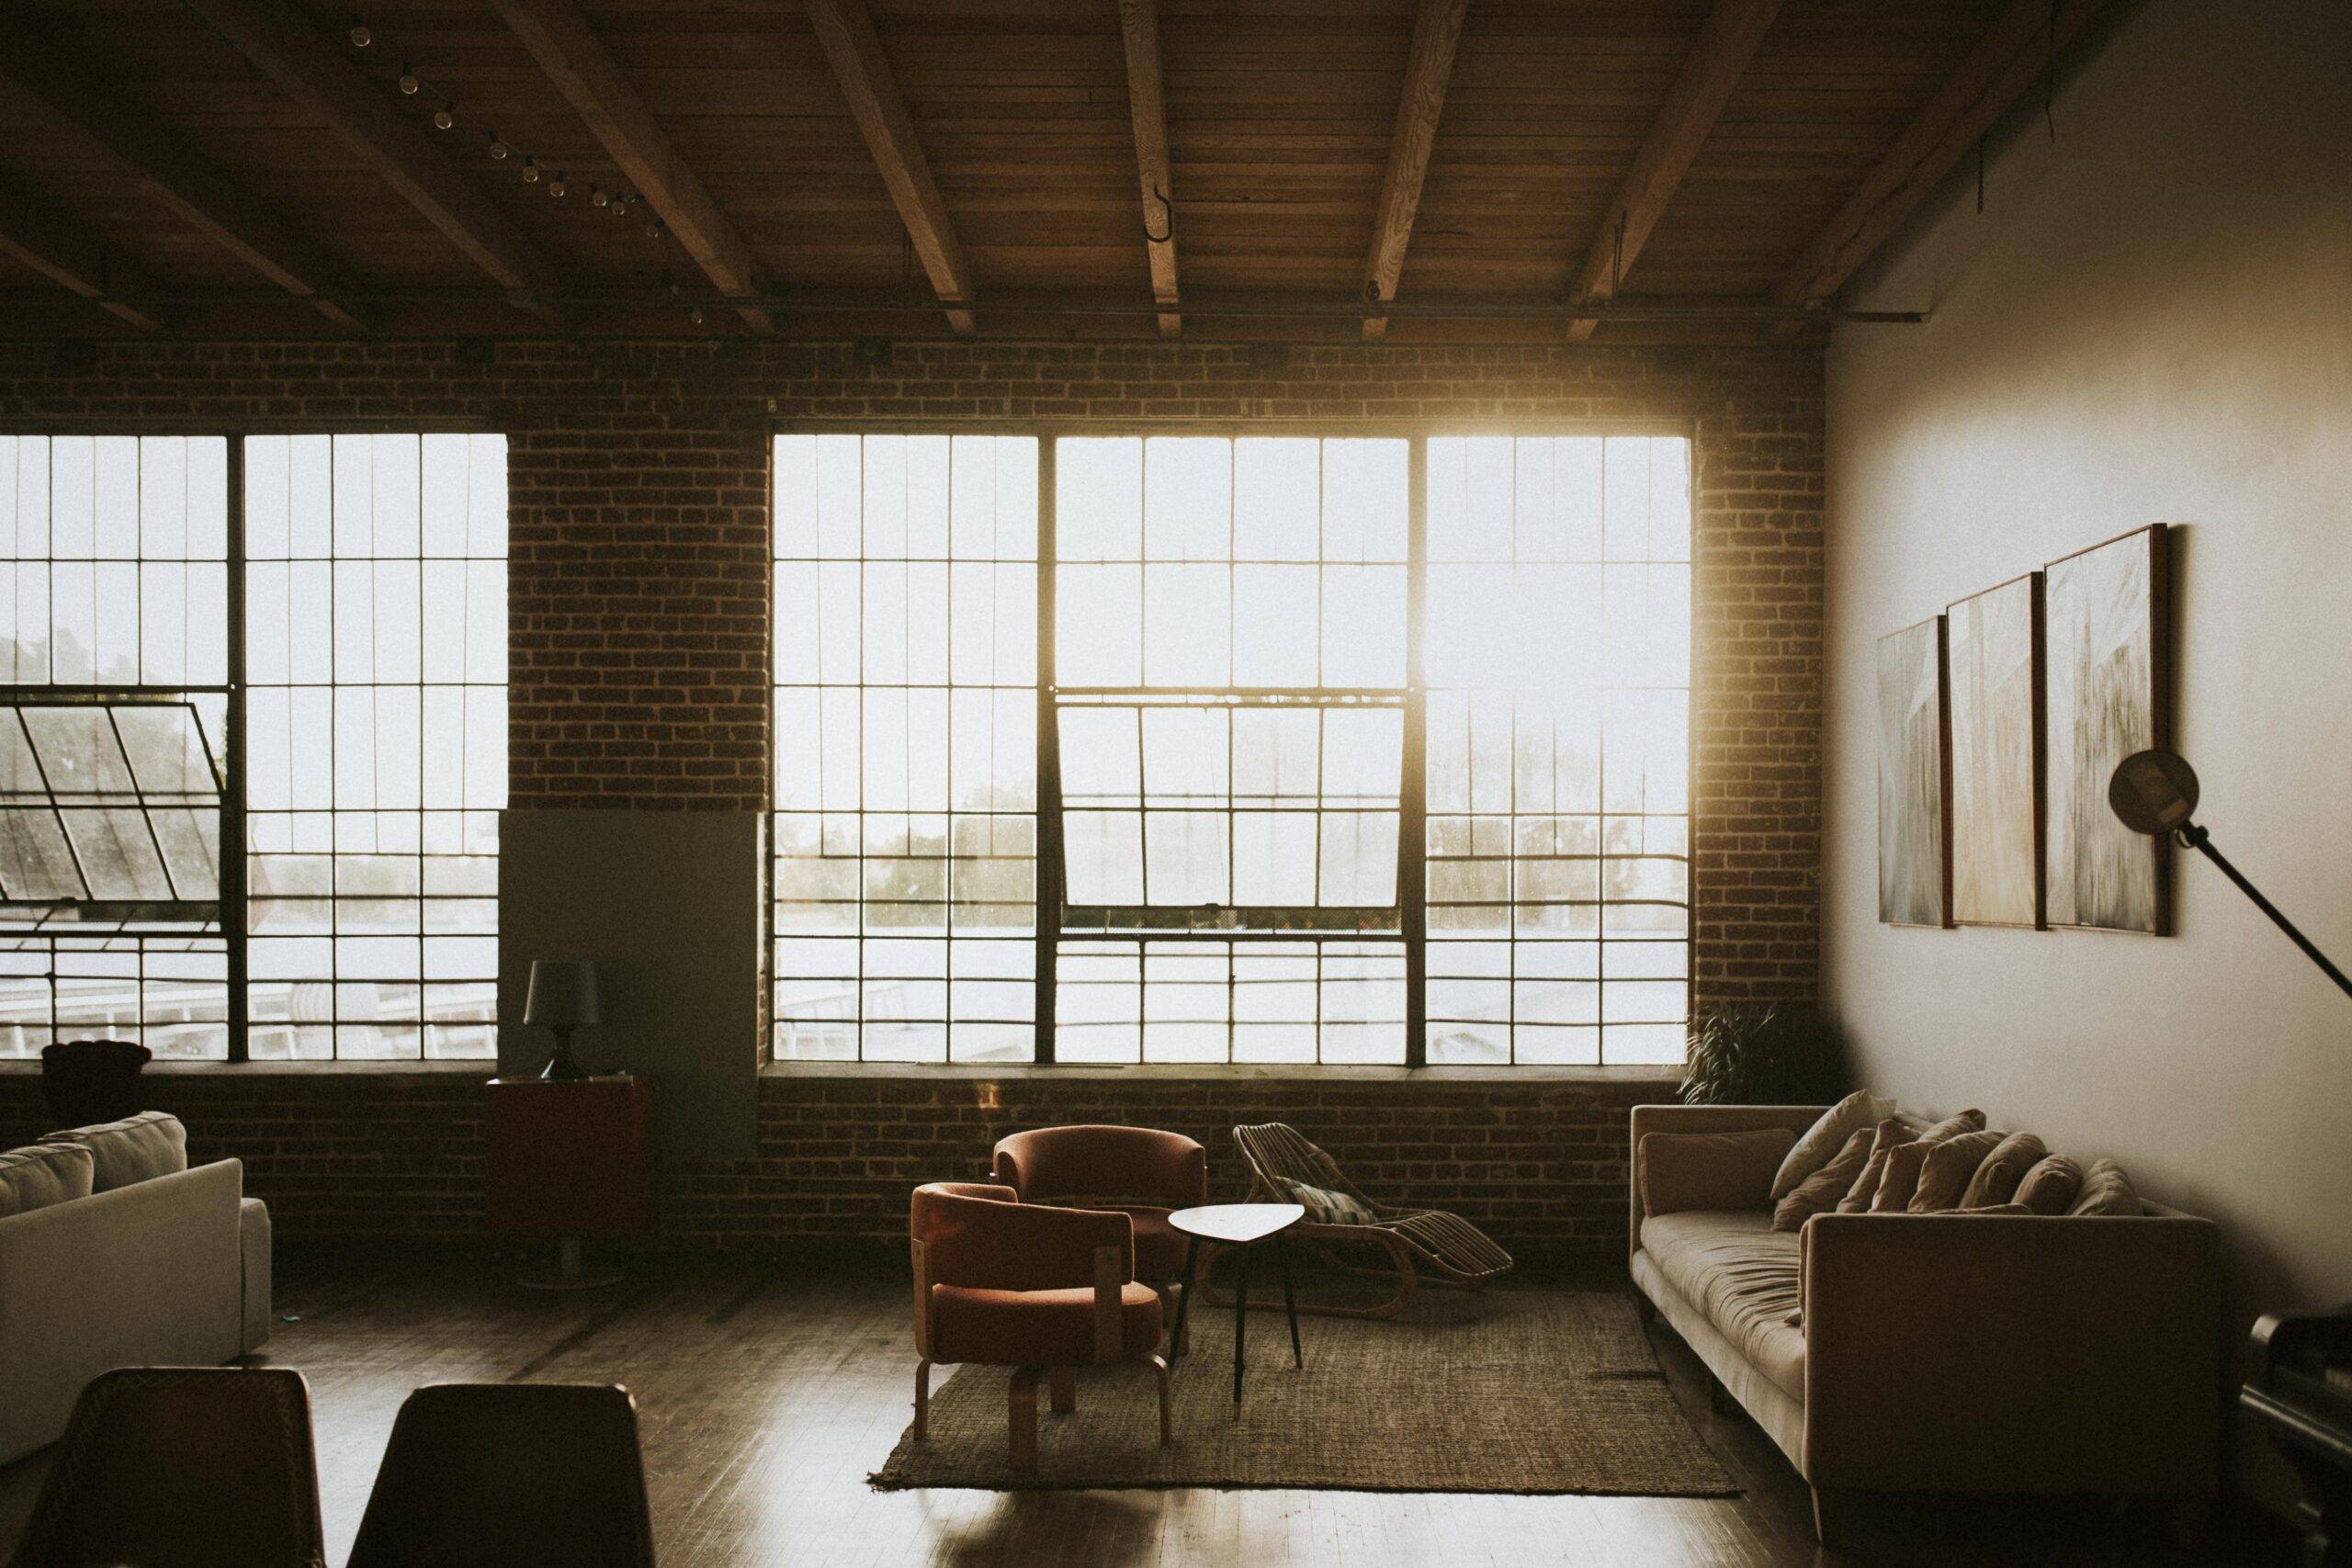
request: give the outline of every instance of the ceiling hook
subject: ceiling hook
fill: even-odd
[[[1164,189],[1156,186],[1150,188],[1153,198],[1159,203],[1165,231],[1156,234],[1152,231],[1148,212],[1143,230],[1147,240],[1150,244],[1163,244],[1172,241],[1174,224],[1172,203]]]

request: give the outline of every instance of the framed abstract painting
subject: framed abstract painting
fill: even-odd
[[[1999,585],[1950,605],[1947,616],[1951,792],[1952,915],[1954,924],[2038,928],[2042,924],[2041,796],[2041,574],[2035,572]]]
[[[2118,763],[2135,751],[2169,745],[2166,534],[2159,524],[2049,563],[2045,584],[2048,780],[2047,845],[2047,921],[2052,926],[2163,934],[2168,923],[2166,839],[2132,832],[2108,806],[2109,783]]]
[[[1879,716],[1879,919],[1895,925],[1941,927],[1950,924],[1951,824],[1946,809],[1949,773],[1945,620],[1939,615],[1881,638],[1877,645],[1877,688]]]

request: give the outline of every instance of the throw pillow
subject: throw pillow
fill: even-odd
[[[1962,1211],[1991,1207],[2009,1201],[2026,1173],[2047,1154],[2040,1138],[2028,1133],[2015,1133],[2008,1135],[1986,1156],[1971,1179],[1958,1204]]]
[[[1898,1146],[1917,1141],[1917,1134],[1899,1119],[1890,1118],[1880,1122],[1874,1132],[1869,1157],[1860,1174],[1837,1207],[1838,1213],[1860,1213],[1867,1211],[1875,1196],[1892,1150]]]
[[[1307,1223],[1329,1224],[1367,1224],[1374,1223],[1377,1217],[1370,1208],[1350,1194],[1286,1179],[1278,1179],[1281,1186],[1292,1200],[1304,1207]]]
[[[87,1147],[94,1160],[93,1191],[101,1193],[157,1177],[185,1170],[187,1167],[185,1129],[176,1118],[161,1111],[146,1111],[118,1122],[60,1131],[48,1135],[47,1141],[74,1143]]]
[[[1783,1232],[1800,1232],[1812,1215],[1830,1211],[1849,1189],[1868,1162],[1874,1133],[1867,1128],[1854,1131],[1836,1156],[1779,1200],[1774,1212],[1773,1229]]]
[[[0,1153],[0,1219],[91,1195],[93,1162],[89,1150],[75,1145],[42,1143]]]
[[[2012,1200],[2036,1214],[2061,1215],[2067,1213],[2083,1184],[2084,1171],[2075,1162],[2063,1156],[2050,1155],[2035,1165],[2024,1177]]]
[[[1998,1131],[1977,1131],[1959,1134],[1930,1146],[1907,1209],[1914,1213],[1943,1212],[1956,1208],[1972,1178],[1985,1158],[2008,1134]]]
[[[2096,1159],[2085,1174],[2078,1197],[2068,1213],[2076,1216],[2137,1216],[2145,1213],[2144,1206],[2132,1182],[2113,1159]]]
[[[1869,1205],[1871,1213],[1906,1212],[1926,1162],[1935,1146],[1923,1138],[1890,1149],[1881,1180]]]
[[[1636,1174],[1645,1214],[1656,1215],[1691,1210],[1749,1210],[1767,1205],[1773,1176],[1793,1142],[1794,1134],[1783,1127],[1720,1134],[1645,1134],[1636,1151]]]
[[[1918,1134],[1918,1141],[1932,1146],[1956,1136],[1981,1132],[1986,1123],[1983,1111],[1972,1108],[1957,1113]]]
[[[1775,1175],[1770,1197],[1776,1202],[1838,1156],[1855,1132],[1868,1130],[1895,1111],[1894,1100],[1857,1090],[1828,1109],[1792,1146]]]

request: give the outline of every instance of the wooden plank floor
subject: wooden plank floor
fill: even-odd
[[[2152,1521],[2092,1504],[1884,1504],[1864,1523],[1871,1549],[1849,1558],[1817,1551],[1803,1485],[1767,1438],[1742,1416],[1711,1415],[1703,1370],[1668,1331],[1652,1331],[1678,1401],[1748,1492],[1736,1499],[1544,1497],[1316,1492],[873,1493],[865,1484],[908,1422],[912,1361],[903,1280],[877,1265],[655,1264],[612,1290],[565,1297],[515,1289],[504,1266],[481,1260],[345,1259],[287,1264],[278,1286],[279,1331],[265,1359],[301,1370],[311,1386],[331,1562],[346,1554],[398,1404],[414,1385],[438,1381],[620,1381],[638,1394],[660,1554],[664,1564],[1778,1564],[1857,1562],[2144,1563],[2165,1555]],[[37,1492],[45,1461],[37,1456],[0,1471],[0,1541],[13,1541]],[[2256,1561],[2253,1540],[2223,1532],[2200,1558],[2219,1564]]]

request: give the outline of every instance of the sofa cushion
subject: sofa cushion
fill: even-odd
[[[1854,1133],[1867,1130],[1895,1112],[1895,1100],[1856,1090],[1827,1110],[1791,1147],[1775,1175],[1770,1189],[1770,1199],[1777,1202],[1840,1154]]]
[[[78,1145],[47,1142],[0,1152],[0,1219],[91,1195],[93,1189],[93,1159],[90,1150]]]
[[[1966,1210],[1996,1206],[2009,1201],[2026,1173],[2048,1153],[2040,1139],[2030,1133],[2012,1133],[1984,1157],[1964,1190],[1958,1207]]]
[[[1981,1133],[1984,1129],[1986,1118],[1983,1111],[1973,1108],[1956,1113],[1918,1134],[1918,1141],[1932,1146],[1961,1135]]]
[[[1978,1131],[1958,1134],[1929,1147],[1907,1209],[1914,1213],[1955,1210],[1973,1176],[1987,1156],[2009,1135],[2003,1131]]]
[[[2144,1206],[2132,1182],[2113,1159],[2103,1158],[2094,1161],[2085,1174],[2078,1196],[2067,1213],[2076,1216],[2122,1215],[2136,1216],[2144,1213]]]
[[[92,1191],[101,1193],[187,1169],[185,1128],[175,1117],[161,1111],[145,1111],[119,1122],[64,1130],[48,1134],[48,1141],[76,1143],[88,1148],[94,1162]]]
[[[1844,1148],[1829,1162],[1779,1200],[1772,1213],[1772,1229],[1787,1233],[1798,1232],[1812,1215],[1831,1210],[1846,1193],[1867,1163],[1874,1134],[1868,1128],[1852,1132]]]
[[[2078,1164],[2064,1156],[2050,1155],[2036,1164],[2020,1182],[2012,1201],[2036,1214],[2061,1215],[2067,1213],[2083,1184],[2084,1173]]]
[[[1696,1209],[1740,1209],[1762,1207],[1767,1201],[1770,1185],[1795,1135],[1786,1128],[1714,1134],[1645,1134],[1636,1150],[1635,1173],[1645,1214],[1659,1214]]]
[[[1755,1367],[1792,1399],[1804,1400],[1804,1335],[1786,1321],[1799,1308],[1800,1236],[1774,1229],[1762,1209],[1733,1211],[1687,1211],[1645,1219],[1640,1242],[1663,1277],[1699,1310]]]
[[[1860,1213],[1868,1211],[1883,1177],[1889,1157],[1895,1147],[1919,1140],[1919,1130],[1896,1117],[1882,1121],[1874,1131],[1867,1161],[1855,1181],[1836,1206],[1838,1213]]]

